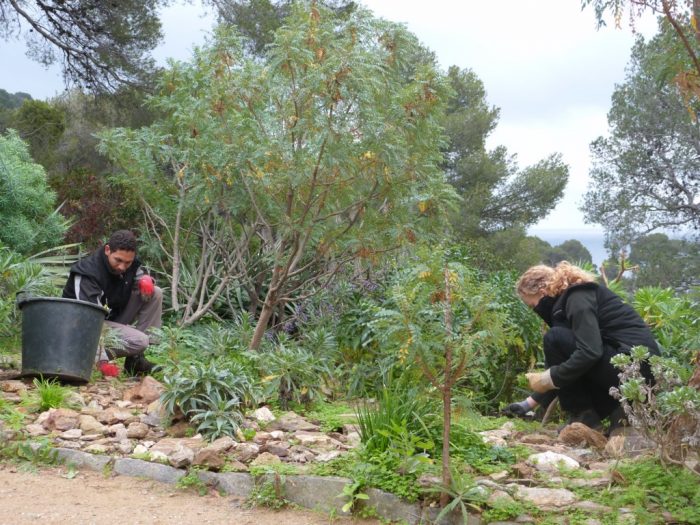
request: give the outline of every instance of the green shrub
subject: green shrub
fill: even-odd
[[[64,284],[67,265],[73,261],[76,257],[62,256],[45,256],[44,252],[31,257],[22,256],[3,245],[0,240],[0,337],[9,338],[17,337],[21,327],[19,311],[16,307],[16,295],[21,293],[28,297],[33,295],[42,296],[57,296],[60,292],[55,279],[57,273],[62,273],[62,284]]]
[[[653,385],[647,383],[641,372],[642,363],[650,356],[645,347],[639,346],[632,348],[631,354],[619,354],[610,361],[621,370],[619,388],[611,388],[611,395],[620,400],[631,425],[656,445],[662,461],[666,463],[681,463],[689,453],[700,453],[700,391],[687,385],[690,373],[689,369],[673,359],[654,356],[649,359],[655,380]]]
[[[423,389],[413,386],[406,386],[404,382],[399,381],[393,385],[382,390],[379,397],[375,403],[366,403],[357,407],[357,418],[360,436],[364,449],[368,455],[381,454],[386,452],[392,446],[392,435],[397,429],[401,429],[425,443],[436,443],[441,441],[441,421],[438,402],[434,397],[427,395]]]
[[[700,304],[690,296],[678,296],[669,288],[644,287],[638,290],[635,295],[633,302],[633,306],[651,328],[656,338],[663,348],[663,355],[675,358],[680,362],[689,364],[700,346],[700,323],[698,323],[698,312],[700,308]]]
[[[305,405],[324,398],[324,388],[327,384],[331,375],[331,358],[327,355],[317,355],[282,335],[276,347],[259,352],[256,357],[262,376],[267,396],[277,395],[281,407],[286,410],[292,402]]]
[[[68,227],[68,222],[55,209],[56,194],[48,187],[45,171],[42,166],[33,162],[27,145],[13,129],[6,134],[0,136],[0,225],[0,242],[20,253],[27,254],[49,246],[60,244]]]
[[[209,363],[191,362],[186,365],[170,362],[165,365],[163,374],[164,392],[160,399],[167,414],[173,416],[178,408],[197,425],[197,430],[212,439],[224,435],[233,435],[243,420],[243,410],[247,407],[254,406],[259,398],[259,389],[247,369],[237,362],[226,360],[213,360]]]

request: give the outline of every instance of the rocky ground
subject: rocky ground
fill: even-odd
[[[36,414],[28,414],[22,432],[3,430],[4,439],[44,438],[60,449],[77,450],[100,456],[134,458],[185,469],[195,466],[214,472],[248,472],[253,466],[285,463],[296,466],[302,474],[312,463],[328,461],[350,450],[359,443],[359,436],[353,425],[345,425],[342,432],[322,433],[318,424],[289,411],[277,418],[269,409],[263,407],[250,414],[245,423],[246,430],[234,438],[224,437],[210,443],[198,435],[193,435],[193,430],[184,420],[168,426],[158,399],[163,388],[155,379],[146,377],[140,380],[105,380],[79,387],[71,400],[74,409],[52,409]],[[525,445],[533,452],[527,460],[506,471],[478,477],[479,489],[490,503],[518,502],[531,504],[544,511],[563,513],[575,509],[589,517],[589,525],[600,523],[603,515],[614,511],[624,516],[628,509],[612,509],[579,498],[572,489],[576,487],[605,487],[615,483],[614,466],[619,456],[633,454],[644,445],[642,441],[623,437],[608,439],[580,424],[571,425],[558,436],[554,430],[531,433],[518,432],[510,421],[498,429],[481,433],[485,442],[502,446]],[[19,404],[25,392],[34,387],[28,380],[0,380],[1,395],[5,401]],[[529,516],[521,516],[518,521],[526,522]],[[437,480],[423,479],[426,484]]]

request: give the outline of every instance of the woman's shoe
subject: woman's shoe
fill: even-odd
[[[571,414],[565,425],[560,428],[559,433],[566,426],[572,423],[579,422],[598,432],[602,432],[603,428],[600,417],[596,411],[592,409],[586,409],[579,412]]]

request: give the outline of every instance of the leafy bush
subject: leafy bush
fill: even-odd
[[[210,322],[188,327],[176,325],[167,325],[153,331],[157,344],[149,346],[149,352],[174,361],[191,358],[197,356],[203,359],[224,358],[244,364],[251,364],[247,352],[248,344],[252,333],[251,318],[246,314],[241,314],[234,322]]]
[[[441,428],[439,405],[435,397],[428,396],[424,390],[418,387],[399,382],[390,387],[386,387],[382,390],[376,403],[360,405],[357,410],[357,419],[361,441],[364,447],[364,451],[367,455],[384,454],[393,446],[392,435],[403,433],[409,434],[426,444],[440,442]],[[434,448],[432,444],[423,448],[422,452]]]
[[[207,363],[192,362],[184,365],[171,362],[166,365],[163,373],[165,390],[161,397],[161,402],[167,414],[173,416],[178,409],[193,422],[197,424],[197,430],[211,439],[225,435],[233,435],[243,420],[242,412],[245,407],[254,405],[259,398],[259,390],[255,381],[251,378],[247,369],[237,362],[222,360],[213,360]]]
[[[666,463],[682,463],[689,452],[700,453],[700,391],[688,385],[689,370],[672,359],[655,356],[649,359],[656,384],[648,384],[641,373],[642,362],[649,356],[647,348],[639,346],[633,348],[630,354],[619,354],[610,361],[621,370],[619,388],[611,388],[611,395],[620,400],[631,425],[657,446],[662,461]]]
[[[0,230],[0,242],[20,253],[27,254],[42,248],[60,243],[68,227],[68,221],[55,210],[55,194],[48,186],[43,167],[32,161],[27,144],[11,129],[6,135],[0,135],[0,222],[3,226]]]
[[[267,396],[277,395],[282,409],[288,409],[290,402],[307,405],[324,397],[323,386],[327,385],[331,374],[331,356],[322,354],[315,354],[283,335],[281,335],[276,347],[259,352],[255,358],[260,368]]]
[[[491,292],[492,302],[489,306],[500,314],[500,319],[503,324],[503,339],[500,347],[479,357],[475,366],[481,373],[475,399],[471,402],[483,409],[495,409],[501,401],[511,400],[517,385],[516,379],[520,373],[529,369],[538,361],[543,361],[542,345],[543,321],[522,302],[515,292],[515,285],[518,276],[513,272],[499,271],[484,277],[485,287]],[[519,394],[526,394],[522,390]]]
[[[664,354],[669,357],[675,357],[680,363],[689,363],[700,346],[700,324],[697,313],[700,308],[698,301],[690,296],[678,296],[669,288],[648,287],[639,289],[636,293],[632,304],[651,328],[655,336],[663,348]]]
[[[12,348],[19,335],[21,327],[19,310],[16,306],[16,297],[47,296],[59,296],[61,288],[56,285],[64,286],[68,266],[76,260],[77,256],[64,254],[64,249],[75,247],[72,245],[60,246],[28,257],[21,255],[2,245],[0,240],[0,338],[7,340]]]
[[[472,477],[466,472],[461,472],[456,469],[452,469],[451,472],[449,485],[439,485],[429,488],[428,492],[448,494],[449,503],[444,506],[434,521],[440,523],[443,517],[447,516],[454,511],[459,510],[463,523],[469,523],[469,510],[481,511],[479,504],[485,503],[486,499],[486,493],[483,488],[477,485]]]

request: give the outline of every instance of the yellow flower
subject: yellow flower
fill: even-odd
[[[432,275],[430,271],[424,271],[419,274],[419,279],[424,280],[428,278]]]
[[[371,160],[375,158],[375,154],[374,153],[370,151],[366,151],[363,155],[363,158],[369,160]]]

